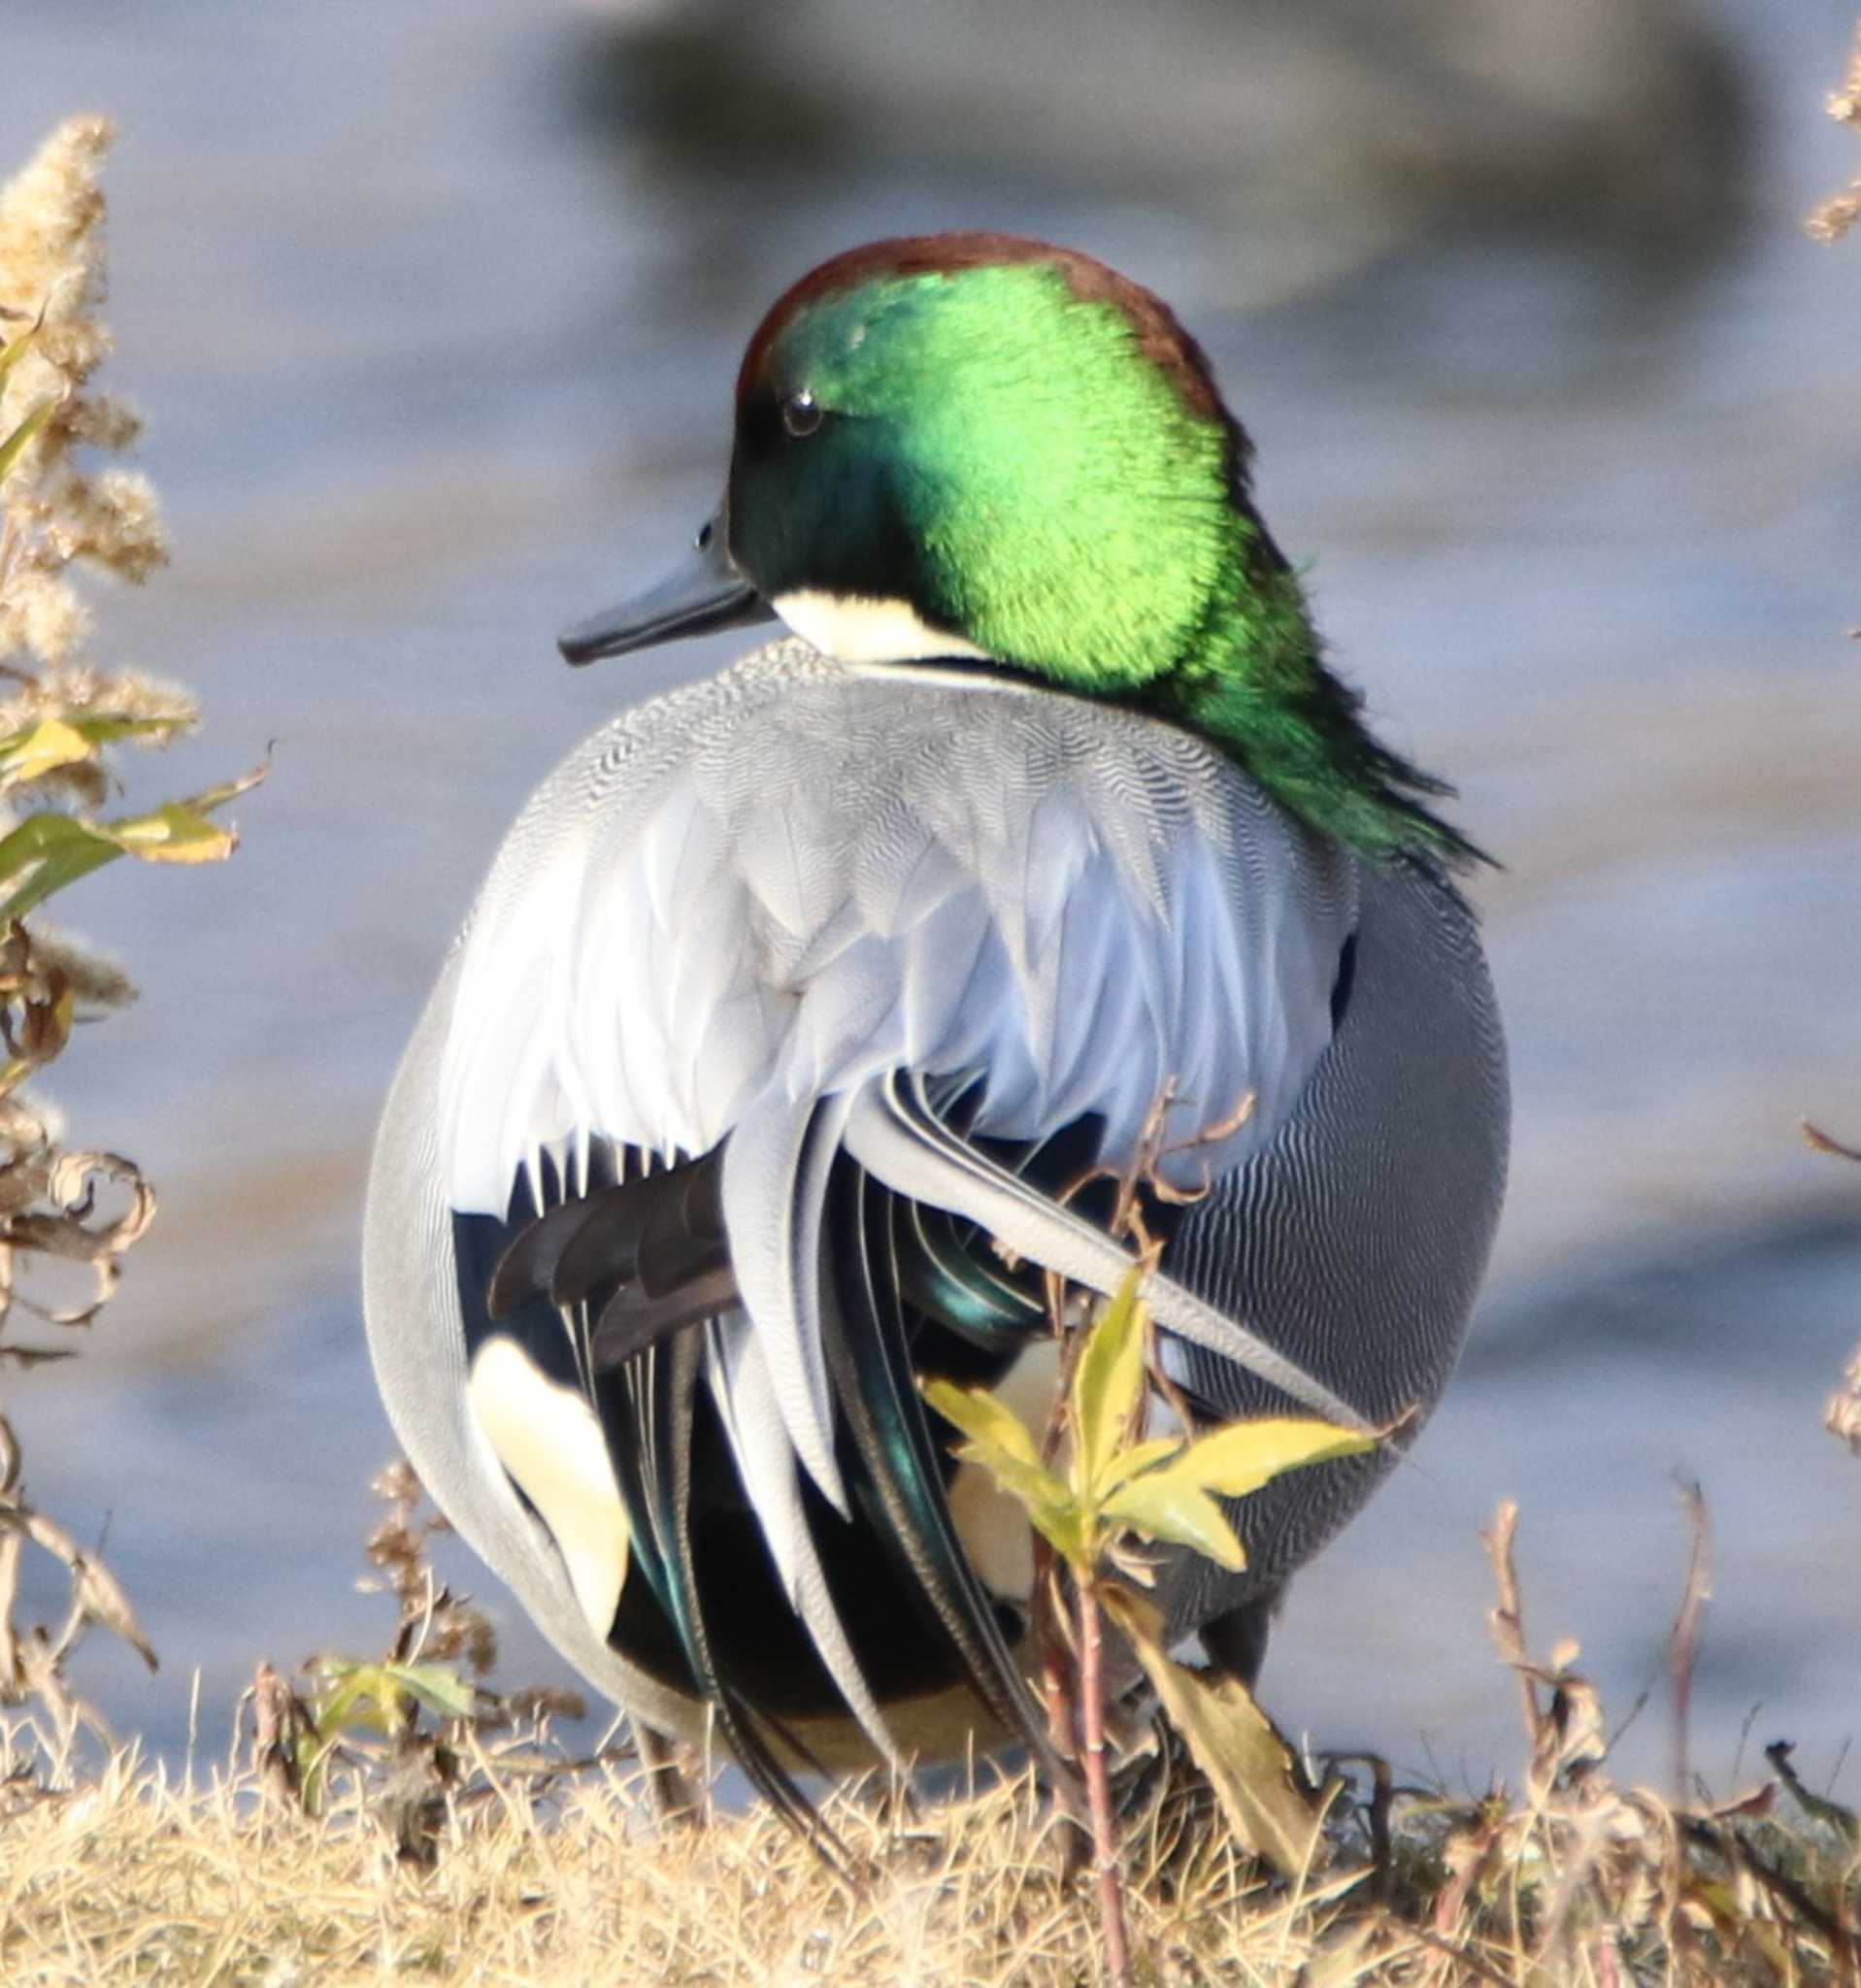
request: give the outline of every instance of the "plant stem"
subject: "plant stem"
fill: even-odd
[[[1077,1579],[1080,1644],[1079,1690],[1082,1764],[1091,1816],[1101,1924],[1106,1946],[1108,1973],[1113,1988],[1124,1988],[1130,1977],[1122,1884],[1108,1772],[1104,1721],[1105,1705],[1102,1661],[1103,1622],[1094,1584],[1088,1576]]]

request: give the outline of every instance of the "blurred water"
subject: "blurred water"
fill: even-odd
[[[1464,820],[1510,867],[1480,886],[1515,1062],[1517,1151],[1500,1255],[1467,1367],[1414,1463],[1293,1596],[1267,1678],[1274,1708],[1325,1744],[1364,1744],[1477,1781],[1516,1758],[1512,1691],[1484,1645],[1487,1582],[1475,1533],[1502,1495],[1521,1500],[1529,1623],[1539,1644],[1579,1634],[1617,1714],[1655,1666],[1687,1556],[1671,1472],[1704,1480],[1719,1544],[1696,1703],[1695,1761],[1724,1781],[1749,1706],[1818,1773],[1855,1730],[1861,1636],[1861,1471],[1817,1429],[1820,1404],[1861,1325],[1858,1180],[1798,1143],[1797,1114],[1860,1128],[1860,699],[1854,688],[1861,251],[1807,244],[1795,220],[1856,163],[1817,106],[1840,67],[1846,9],[1803,8],[1738,45],[1756,125],[1741,203],[1703,236],[1599,249],[1580,209],[1556,229],[1369,229],[1348,203],[1296,218],[1072,187],[1051,171],[991,182],[891,154],[853,120],[764,180],[740,158],[682,155],[624,94],[595,118],[588,21],[491,1],[279,9],[187,0],[126,17],[105,0],[71,0],[6,26],[9,152],[70,107],[102,105],[124,125],[114,172],[116,381],[143,404],[179,550],[155,588],[102,604],[110,647],[197,687],[208,734],[133,776],[135,792],[177,791],[277,751],[236,863],[211,876],[100,875],[73,909],[135,966],[140,1007],[81,1042],[58,1079],[77,1136],[137,1153],[162,1185],[164,1213],[83,1361],[10,1386],[37,1499],[108,1546],[166,1661],[158,1679],[100,1642],[83,1674],[122,1725],[179,1744],[195,1665],[209,1748],[251,1662],[381,1640],[382,1607],[349,1594],[371,1469],[391,1447],[365,1368],[354,1261],[365,1145],[398,1045],[500,831],[542,772],[616,703],[724,658],[725,643],[572,675],[552,655],[553,629],[653,573],[710,506],[721,472],[735,350],[775,288],[820,254],[871,233],[980,219],[1054,234],[1114,260],[1170,296],[1207,345],[1260,447],[1262,499],[1279,539],[1313,567],[1324,626],[1397,744],[1461,782]],[[554,1671],[498,1594],[514,1677]],[[1623,1742],[1633,1771],[1659,1773],[1667,1740],[1652,1709]]]

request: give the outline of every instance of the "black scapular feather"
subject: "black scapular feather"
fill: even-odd
[[[516,1233],[493,1272],[486,1306],[494,1321],[511,1315],[531,1299],[542,1297],[557,1308],[583,1303],[605,1286],[637,1286],[652,1298],[669,1297],[686,1284],[728,1265],[721,1198],[722,1145],[697,1159],[562,1200]]]

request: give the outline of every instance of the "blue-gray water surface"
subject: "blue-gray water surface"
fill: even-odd
[[[715,496],[736,348],[781,283],[834,248],[883,231],[985,220],[1072,240],[1154,285],[1203,338],[1259,447],[1263,507],[1312,580],[1336,654],[1396,743],[1460,784],[1460,817],[1508,866],[1478,885],[1514,1057],[1516,1134],[1511,1203],[1463,1374],[1409,1469],[1293,1593],[1266,1676],[1269,1705],[1321,1746],[1378,1746],[1409,1770],[1477,1783],[1517,1762],[1514,1694],[1485,1640],[1489,1583],[1477,1534],[1504,1496],[1519,1500],[1528,1629],[1539,1649],[1573,1635],[1618,1716],[1657,1670],[1688,1553],[1674,1474],[1702,1481],[1714,1522],[1713,1586],[1694,1699],[1693,1762],[1722,1787],[1765,1740],[1793,1739],[1811,1777],[1833,1771],[1861,1711],[1861,1467],[1819,1429],[1821,1406],[1861,1328],[1861,1176],[1800,1142],[1798,1115],[1861,1132],[1861,699],[1855,687],[1861,499],[1861,247],[1810,244],[1797,219],[1861,161],[1818,107],[1840,70],[1847,9],[1810,6],[1731,43],[1750,119],[1738,199],[1678,241],[1615,241],[1580,203],[1550,227],[1372,221],[1347,191],[1290,221],[1266,204],[1071,185],[1049,158],[1021,178],[886,149],[851,119],[829,158],[766,177],[739,159],[694,163],[625,95],[590,112],[598,24],[574,8],[180,1],[155,11],[66,0],[5,26],[8,153],[72,108],[101,106],[122,121],[113,171],[115,382],[142,405],[177,557],[150,588],[99,601],[104,651],[189,682],[208,713],[202,737],[127,772],[132,795],[178,793],[275,752],[271,781],[242,805],[236,861],[211,874],[104,873],[70,899],[71,919],[132,965],[140,1005],[80,1040],[55,1077],[76,1138],[136,1153],[160,1184],[164,1211],[81,1361],[7,1382],[35,1500],[106,1546],[164,1660],[158,1677],[98,1637],[80,1674],[120,1727],[179,1747],[198,1668],[202,1746],[216,1751],[252,1663],[382,1640],[384,1604],[354,1593],[370,1472],[393,1450],[368,1374],[357,1305],[357,1223],[368,1136],[401,1041],[504,825],[547,767],[618,704],[726,658],[728,642],[569,674],[549,638],[672,558]],[[513,1682],[560,1674],[504,1597],[460,1555],[449,1564],[493,1607]],[[1621,1741],[1628,1773],[1665,1772],[1660,1693]],[[58,1582],[37,1568],[26,1600],[55,1609]]]

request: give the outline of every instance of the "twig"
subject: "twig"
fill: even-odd
[[[1809,1119],[1805,1118],[1799,1121],[1804,1140],[1811,1148],[1826,1154],[1861,1164],[1861,1149],[1839,1141],[1819,1128]]]
[[[1677,1486],[1691,1533],[1691,1549],[1681,1601],[1669,1640],[1669,1668],[1672,1689],[1672,1775],[1675,1802],[1685,1802],[1690,1784],[1689,1740],[1691,1692],[1698,1648],[1701,1614],[1711,1592],[1710,1533],[1706,1504],[1698,1481],[1681,1479]]]
[[[1102,1661],[1103,1623],[1094,1585],[1089,1577],[1077,1582],[1080,1640],[1079,1691],[1082,1766],[1090,1808],[1100,1919],[1106,1945],[1108,1975],[1114,1988],[1125,1988],[1130,1979],[1127,1937],[1116,1828],[1112,1806],[1104,1724],[1105,1699]]]
[[[1334,1771],[1342,1767],[1356,1765],[1366,1767],[1373,1776],[1370,1802],[1365,1806],[1372,1866],[1372,1879],[1368,1893],[1380,1905],[1388,1904],[1391,1888],[1392,1867],[1392,1840],[1391,1818],[1396,1789],[1389,1762],[1379,1754],[1366,1752],[1325,1755],[1328,1770]]]
[[[1861,1845],[1861,1822],[1853,1811],[1809,1789],[1798,1775],[1791,1759],[1794,1748],[1791,1742],[1779,1740],[1765,1746],[1765,1757],[1805,1814],[1830,1828],[1851,1845]]]
[[[1512,1667],[1518,1681],[1527,1734],[1536,1748],[1543,1729],[1544,1715],[1537,1699],[1533,1673],[1526,1652],[1520,1601],[1512,1551],[1518,1520],[1518,1506],[1508,1499],[1498,1507],[1491,1530],[1480,1535],[1492,1565],[1499,1593],[1498,1603],[1488,1618],[1502,1660]]]

